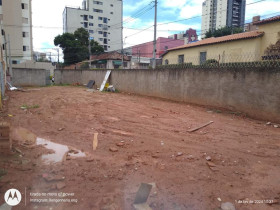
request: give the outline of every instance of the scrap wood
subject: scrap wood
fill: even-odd
[[[205,127],[213,123],[213,121],[211,121],[207,123],[198,127],[188,130],[188,132],[193,132]]]
[[[20,149],[16,148],[14,148],[16,152],[20,153],[23,157],[24,155],[24,154]]]
[[[97,136],[98,138],[98,133],[94,133],[93,146],[93,150],[96,150],[98,144],[98,140]]]

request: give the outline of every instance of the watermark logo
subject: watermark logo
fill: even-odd
[[[11,206],[15,206],[19,204],[21,200],[22,197],[20,192],[16,189],[10,189],[7,191],[6,192],[4,196],[4,198],[7,204]]]

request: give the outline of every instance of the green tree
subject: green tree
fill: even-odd
[[[51,62],[51,61],[45,58],[40,58],[36,61],[39,62]]]
[[[99,44],[97,41],[91,40],[90,44],[91,46],[91,53],[94,54],[98,54],[104,52],[104,48],[100,45]]]
[[[83,28],[79,28],[73,33],[75,34],[69,33],[65,33],[61,35],[56,36],[54,40],[54,44],[55,46],[59,46],[63,51],[64,57],[64,64],[68,65],[80,62],[89,58],[89,52],[88,48],[89,42],[89,35],[88,31]],[[104,49],[96,42],[92,41],[90,42],[91,46],[91,52],[104,52]]]
[[[244,32],[242,28],[234,27],[228,27],[226,26],[215,30],[211,30],[211,29],[205,33],[205,38],[215,37],[219,37],[233,34],[240,33]]]

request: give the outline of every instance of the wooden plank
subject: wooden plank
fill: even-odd
[[[108,70],[106,73],[105,77],[103,81],[99,90],[100,92],[104,90],[105,85],[111,73],[111,70]]]
[[[207,123],[195,128],[188,130],[188,132],[193,132],[205,127],[213,123],[213,121],[211,121]]]
[[[93,146],[93,150],[95,151],[98,145],[98,140],[97,136],[98,138],[98,133],[94,133]]]

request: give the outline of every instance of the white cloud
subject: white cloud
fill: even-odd
[[[189,18],[203,14],[202,13],[202,2],[205,0],[196,0],[198,1],[193,1],[183,7],[182,8],[180,13],[180,17],[183,18]]]
[[[272,15],[273,17],[273,14],[279,12],[280,5],[280,1],[278,0],[268,0],[266,1],[254,4],[248,5],[246,6],[246,10],[245,19],[249,21],[251,21],[252,17],[255,16],[260,15],[262,19],[262,15]],[[257,1],[253,0],[247,0],[246,3],[249,4]]]
[[[170,0],[172,1],[168,0],[163,0],[162,2],[162,6],[166,8],[175,8],[177,9],[183,7],[187,2],[187,0]]]

